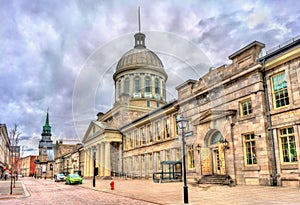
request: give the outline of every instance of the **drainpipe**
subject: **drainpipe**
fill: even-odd
[[[265,96],[266,101],[267,113],[267,121],[269,126],[268,128],[271,140],[272,150],[272,155],[274,164],[273,167],[274,168],[273,173],[273,179],[272,186],[277,186],[277,164],[275,150],[274,136],[273,133],[272,123],[269,100],[268,93],[266,76],[265,71],[265,59],[263,59],[262,63],[263,69],[262,74],[263,80],[263,84]]]

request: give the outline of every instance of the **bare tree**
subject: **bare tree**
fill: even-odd
[[[19,137],[21,134],[21,133],[17,128],[17,123],[16,125],[15,123],[14,128],[11,129],[9,133],[10,135],[11,155],[11,181],[10,194],[12,194],[13,182],[14,179],[14,189],[15,187],[15,182],[16,178],[15,177],[17,173],[16,172],[16,166],[18,166],[20,155],[20,151],[18,146],[19,142]]]

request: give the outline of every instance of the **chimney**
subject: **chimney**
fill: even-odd
[[[105,113],[99,112],[97,115],[97,121],[100,121],[101,118],[104,114]]]

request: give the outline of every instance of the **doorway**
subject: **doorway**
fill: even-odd
[[[220,153],[218,148],[214,148],[213,150],[212,148],[213,158],[212,156],[213,160],[213,174],[221,174],[221,164],[220,157]]]
[[[206,135],[205,140],[205,145],[206,147],[201,149],[201,165],[202,175],[207,175],[224,174],[226,173],[225,166],[225,159],[224,150],[222,145],[220,142],[223,138],[222,134],[217,130],[212,130]]]

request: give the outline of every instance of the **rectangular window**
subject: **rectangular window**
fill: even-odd
[[[136,129],[134,132],[135,139],[135,143],[136,147],[140,145],[139,142],[140,142],[139,137],[138,131]]]
[[[160,132],[160,121],[156,121],[158,122],[155,122],[155,129],[157,141],[159,141],[161,139]]]
[[[297,162],[297,155],[295,139],[293,126],[288,128],[284,128],[279,130],[279,134],[281,146],[281,159],[283,163],[288,163]]]
[[[148,154],[149,162],[149,172],[151,172],[152,174],[153,170],[153,164],[152,153],[150,153]]]
[[[133,146],[134,138],[133,133],[130,133],[130,148],[133,148],[134,144]]]
[[[152,128],[150,124],[148,125],[147,126],[147,136],[148,134],[147,138],[148,138],[150,143],[154,142],[153,141],[152,131],[151,127]]]
[[[130,156],[128,159],[128,167],[127,172],[130,172],[128,173],[132,172],[132,159]]]
[[[257,160],[256,147],[255,137],[253,133],[252,134],[248,134],[244,135],[244,148],[245,164],[248,165],[253,165],[257,164]]]
[[[243,116],[250,115],[252,112],[252,103],[251,99],[247,99],[247,100],[240,102],[240,115]]]
[[[193,145],[189,145],[188,147],[187,145],[187,160],[188,164],[186,165],[188,165],[188,169],[193,169],[195,168],[194,157],[194,152]]]
[[[165,161],[170,161],[170,150],[165,150]]]
[[[141,163],[142,169],[141,172],[142,170],[142,175],[145,174],[145,156],[143,155],[141,155]]]
[[[164,138],[169,138],[170,136],[170,120],[171,119],[167,118],[165,119],[164,120]]]
[[[149,107],[150,107],[150,101],[146,101],[146,106]]]
[[[173,117],[173,122],[175,123],[173,123],[175,131],[175,132],[176,137],[179,133],[178,127],[177,124],[177,117],[179,116],[175,115]]]
[[[161,171],[161,165],[160,164],[161,160],[160,156],[160,152],[156,152],[156,171]]]
[[[182,157],[181,152],[181,148],[176,148],[175,151],[175,160],[177,161],[181,161]]]
[[[151,81],[150,77],[146,77],[145,82],[145,92],[150,93],[151,91]]]
[[[289,100],[287,87],[287,83],[285,75],[285,73],[283,72],[272,77],[273,98],[274,102],[274,107],[277,108],[289,105]]]
[[[139,171],[139,156],[135,156],[134,159],[135,157],[135,164],[134,162],[135,169],[134,169],[136,172]]]
[[[140,129],[141,143],[142,144],[146,144],[146,139],[145,132],[145,128],[144,127]]]

